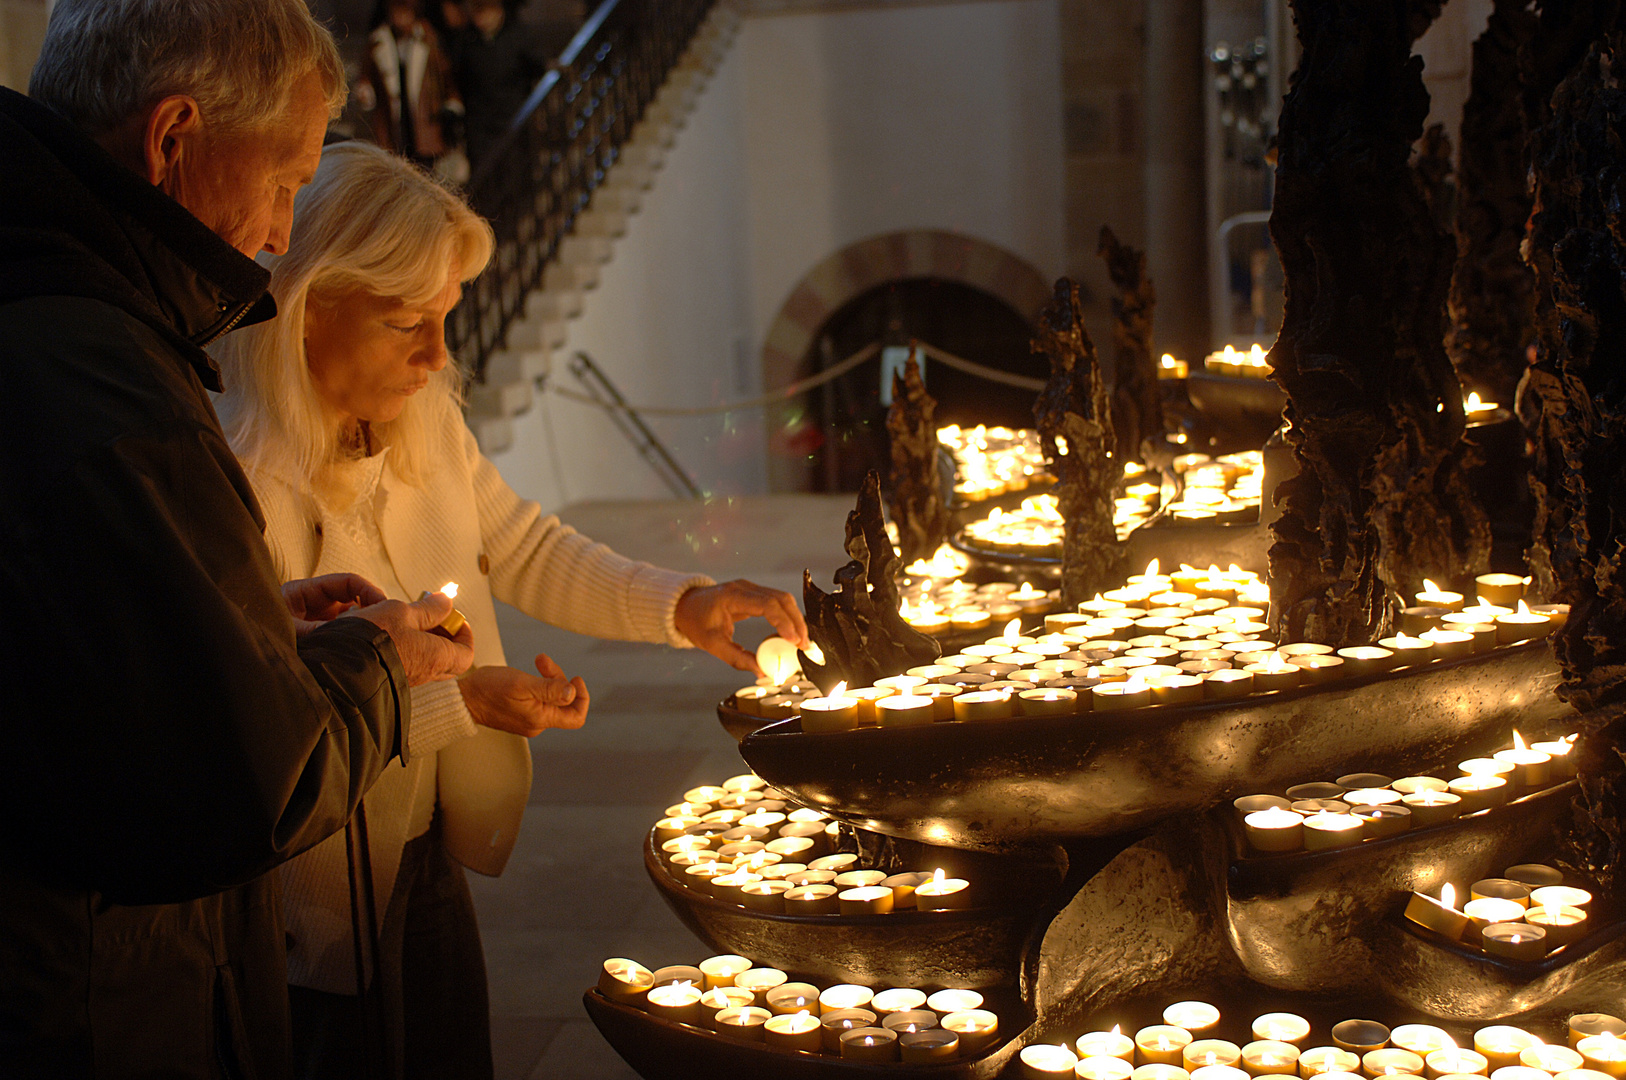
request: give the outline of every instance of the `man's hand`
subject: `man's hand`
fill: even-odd
[[[353,608],[371,605],[387,600],[385,594],[370,582],[356,574],[341,573],[291,581],[282,585],[282,593],[295,623],[296,633],[301,636]]]
[[[804,649],[810,644],[804,619],[793,597],[786,592],[766,588],[744,580],[736,580],[713,586],[694,588],[685,593],[678,602],[674,617],[676,628],[696,646],[716,656],[737,669],[763,675],[753,653],[739,646],[733,639],[734,624],[743,619],[756,616],[765,617],[781,636]]]
[[[585,724],[589,703],[587,688],[580,677],[566,679],[562,670],[546,654],[537,654],[535,662],[540,678],[510,667],[486,666],[471,669],[458,680],[464,700],[475,722],[484,726],[529,737],[551,728],[575,729]]]
[[[395,645],[410,687],[458,675],[467,670],[473,661],[473,631],[465,624],[452,639],[431,632],[451,614],[452,600],[439,592],[431,593],[412,603],[389,600],[345,612],[346,617],[359,617],[371,622],[388,632]]]

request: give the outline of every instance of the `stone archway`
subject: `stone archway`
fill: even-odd
[[[986,241],[944,230],[922,229],[889,233],[856,242],[827,257],[805,275],[790,292],[766,335],[762,356],[763,386],[783,386],[797,378],[802,362],[827,320],[849,301],[878,286],[909,279],[934,278],[965,284],[997,297],[1031,322],[1049,300],[1052,285],[1042,273],[1025,259]],[[802,466],[781,452],[770,452],[769,467],[770,491],[798,491],[803,483]],[[769,410],[770,447],[775,446],[771,432],[783,429],[784,411]]]

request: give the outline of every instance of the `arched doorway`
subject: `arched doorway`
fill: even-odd
[[[913,338],[999,370],[1037,377],[1048,375],[1048,361],[1031,353],[1032,323],[1001,299],[973,286],[934,277],[891,282],[865,291],[834,312],[810,347],[797,377],[807,377],[877,341],[901,344]],[[880,363],[869,363],[826,384],[807,398],[807,422],[820,433],[811,455],[812,474],[809,490],[821,492],[854,492],[871,467],[886,474],[890,457]],[[935,416],[939,424],[1032,426],[1032,391],[991,382],[928,360],[925,371],[928,389],[939,405]]]
[[[882,337],[893,311],[904,312],[903,332],[967,359],[1027,374],[1043,374],[1044,364],[1026,353],[1033,320],[1050,297],[1049,280],[1026,260],[985,241],[941,230],[913,230],[874,237],[843,248],[814,267],[790,293],[769,330],[763,352],[764,386],[783,386]],[[854,382],[847,400],[826,401],[827,391],[818,390],[769,413],[769,478],[772,491],[847,490],[839,474],[854,467],[845,450],[834,452],[841,461],[832,481],[824,446],[840,435],[840,425],[826,431],[824,419],[864,415],[861,384]],[[1017,402],[1029,393],[991,385],[934,364],[928,377],[934,395],[962,396],[964,379],[979,384],[975,390],[1014,420],[1027,413]],[[878,408],[879,368],[871,363],[836,382],[838,392],[846,380],[865,380]],[[884,435],[878,444],[884,461]],[[973,421],[998,422],[968,415]],[[956,418],[944,411],[945,423]]]

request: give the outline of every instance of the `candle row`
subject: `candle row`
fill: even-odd
[[[1575,775],[1574,735],[1526,746],[1521,736],[1514,731],[1514,745],[1487,758],[1473,758],[1459,763],[1460,775],[1448,781],[1434,776],[1408,776],[1397,780],[1375,773],[1352,773],[1333,782],[1305,783],[1288,789],[1285,795],[1257,794],[1240,797],[1232,803],[1251,850],[1268,854],[1343,847],[1457,819],[1571,778]]]
[[[1587,927],[1587,908],[1593,897],[1588,890],[1565,884],[1563,875],[1554,868],[1539,864],[1523,864],[1506,869],[1503,877],[1486,879],[1471,884],[1468,903],[1457,910],[1455,887],[1445,883],[1438,899],[1417,891],[1410,896],[1405,913],[1410,921],[1457,941],[1481,947],[1487,954],[1517,960],[1538,960],[1584,935]]]
[[[933,992],[909,987],[878,990],[857,984],[839,984],[821,989],[811,983],[792,981],[786,971],[758,966],[745,957],[730,954],[712,957],[693,967],[680,965],[651,970],[633,960],[614,958],[604,961],[597,990],[611,1000],[641,1008],[655,1016],[714,1032],[723,1037],[789,1050],[868,1062],[936,1063],[977,1056],[999,1042],[998,1015],[983,1008],[983,996],[975,990],[949,988]]]
[[[965,502],[975,502],[1022,490],[1039,483],[1053,483],[1037,431],[1032,429],[1014,429],[981,425],[971,428],[949,425],[937,430],[938,442],[948,450],[955,463],[955,493]]]
[[[899,614],[915,630],[936,637],[958,637],[986,630],[991,626],[1044,615],[1060,604],[1060,591],[1039,589],[1029,583],[993,582],[975,586],[961,580],[944,584],[912,587],[905,590],[900,599]]]
[[[1227,376],[1266,379],[1270,377],[1273,370],[1266,357],[1266,350],[1255,342],[1248,351],[1241,351],[1230,345],[1226,345],[1223,350],[1208,354],[1203,360],[1206,371]]]
[[[1351,1019],[1331,1027],[1331,1044],[1307,1048],[1313,1027],[1304,1017],[1289,1013],[1268,1013],[1254,1019],[1249,1030],[1252,1041],[1242,1045],[1216,1036],[1221,1012],[1209,1003],[1188,1000],[1166,1008],[1162,1024],[1139,1029],[1132,1039],[1116,1027],[1080,1035],[1074,1044],[1031,1044],[1020,1052],[1021,1075],[1028,1080],[1046,1080],[1066,1076],[1100,1080],[1243,1080],[1263,1076],[1292,1076],[1330,1080],[1369,1080],[1390,1076],[1419,1076],[1432,1080],[1489,1077],[1493,1080],[1599,1080],[1626,1075],[1626,1022],[1605,1014],[1578,1014],[1570,1018],[1568,1045],[1549,1045],[1523,1029],[1505,1025],[1483,1027],[1473,1034],[1473,1050],[1459,1049],[1454,1038],[1440,1027],[1418,1024],[1390,1028],[1376,1021]]]
[[[693,788],[654,825],[651,836],[674,880],[695,891],[766,914],[819,915],[886,914],[895,911],[961,910],[970,906],[969,881],[945,876],[942,870],[893,873],[862,867],[857,854],[835,850],[840,841],[840,826],[819,811],[791,807],[782,799],[763,797],[779,794],[752,773],[726,780],[724,785]]]

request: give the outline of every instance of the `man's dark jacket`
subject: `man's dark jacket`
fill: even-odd
[[[0,623],[0,649],[8,674],[0,725],[0,1077],[282,1077],[288,1071],[285,939],[273,867],[335,832],[399,746],[407,697],[399,659],[386,633],[366,621],[344,618],[297,640],[262,538],[263,518],[204,391],[218,388],[218,372],[201,346],[233,327],[272,315],[265,271],[45,107],[0,88]]]

